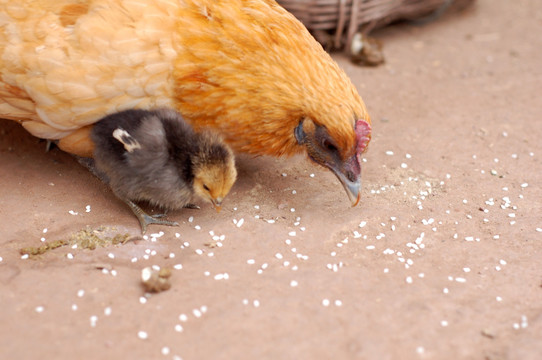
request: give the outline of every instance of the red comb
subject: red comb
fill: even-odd
[[[366,148],[371,138],[371,127],[369,123],[364,120],[356,120],[355,130],[357,143],[356,148],[356,154],[359,156]]]

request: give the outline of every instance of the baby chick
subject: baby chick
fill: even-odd
[[[145,201],[166,210],[179,209],[185,207],[192,207],[191,202],[198,197],[208,201],[219,211],[223,200],[235,182],[237,175],[233,153],[217,134],[206,131],[197,134],[176,111],[165,109],[151,110],[128,110],[106,116],[94,125],[91,134],[91,138],[95,145],[94,154],[95,169],[98,176],[111,187],[116,196],[126,203],[132,210],[140,222],[143,234],[148,224],[179,225],[175,222],[158,219],[161,215],[149,216],[134,202]]]

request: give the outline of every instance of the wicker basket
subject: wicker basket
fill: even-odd
[[[413,20],[419,22],[429,21],[439,16],[451,7],[463,8],[475,0],[277,0],[280,4],[298,18],[328,50],[338,50],[343,49],[350,53],[352,41],[356,33],[360,33],[366,35],[372,30],[398,20]]]

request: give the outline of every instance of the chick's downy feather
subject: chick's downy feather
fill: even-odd
[[[224,199],[236,179],[236,173],[233,153],[216,134],[206,131],[195,133],[177,112],[165,108],[153,111],[137,110],[128,110],[106,116],[93,127],[91,137],[95,144],[94,155],[97,170],[105,176],[105,180],[119,198],[134,201],[146,201],[153,205],[168,209],[179,209],[191,203],[198,195],[212,202],[217,198]],[[210,180],[201,182],[208,190],[202,192],[197,188],[201,179]],[[210,192],[208,197],[204,192]]]
[[[355,157],[365,149],[370,137],[370,120],[364,104],[350,80],[297,19],[272,0],[21,0],[0,3],[0,116],[18,121],[35,136],[60,140],[59,145],[64,150],[84,156],[91,155],[93,146],[89,136],[91,125],[105,115],[132,108],[171,107],[177,109],[195,128],[210,127],[219,131],[235,150],[258,155],[282,156],[306,151],[313,160],[331,169],[340,178],[359,178]],[[317,139],[316,130],[326,132]],[[357,126],[360,120],[367,126]]]

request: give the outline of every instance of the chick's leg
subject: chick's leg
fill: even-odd
[[[131,209],[138,219],[140,223],[142,229],[142,233],[145,234],[146,232],[147,225],[154,224],[164,225],[171,226],[176,226],[180,225],[176,222],[158,219],[145,213],[140,207],[130,200],[122,199]],[[162,217],[159,214],[158,217]]]

